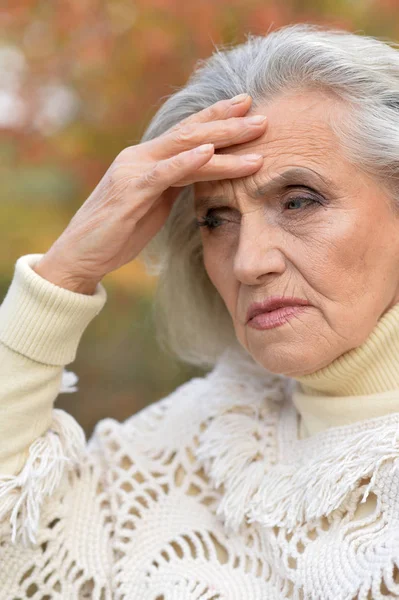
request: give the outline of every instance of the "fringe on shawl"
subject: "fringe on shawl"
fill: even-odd
[[[223,518],[225,526],[233,532],[237,532],[244,519],[249,523],[256,521],[265,526],[280,526],[292,531],[297,525],[328,515],[334,510],[342,506],[362,478],[370,478],[360,502],[365,502],[383,466],[392,476],[399,468],[399,429],[397,423],[375,425],[372,429],[361,431],[348,437],[344,442],[324,450],[322,445],[298,449],[299,455],[289,464],[277,463],[276,426],[279,416],[277,411],[270,410],[263,413],[255,405],[247,405],[243,411],[237,411],[237,405],[233,410],[212,418],[200,436],[200,443],[195,454],[215,487],[224,486],[224,492],[217,509],[217,515]]]
[[[64,411],[59,409],[53,409],[53,418],[51,427],[45,434],[34,441],[29,448],[29,456],[21,472],[17,475],[6,475],[0,476],[0,522],[9,519],[12,528],[11,539],[13,544],[20,542],[27,548],[29,543],[36,544],[40,518],[41,507],[46,497],[51,496],[59,485],[65,472],[71,470],[81,462],[85,450],[86,440],[84,431],[74,418]],[[60,393],[77,391],[74,385],[78,379],[75,374],[64,370]]]
[[[74,372],[64,369],[62,375],[62,380],[60,389],[58,393],[70,393],[78,391],[78,387],[75,385],[78,380],[78,376]]]
[[[204,468],[207,474],[215,487],[224,486],[224,492],[217,509],[217,515],[223,518],[225,526],[233,532],[237,532],[244,517],[250,500],[260,486],[265,474],[265,468],[272,466],[276,459],[276,452],[275,427],[278,416],[278,408],[261,407],[254,404],[235,406],[228,411],[212,419],[206,430],[200,434],[200,442],[196,452],[196,458]]]
[[[257,364],[248,356],[244,357],[241,351],[229,349],[222,357],[214,371],[207,377],[213,386],[210,393],[214,396],[219,386],[221,396],[228,401],[228,407],[220,408],[216,414],[209,414],[208,418],[203,424],[206,429],[199,434],[199,444],[195,451],[196,458],[203,467],[214,487],[224,486],[224,492],[217,509],[217,515],[223,519],[225,527],[233,533],[238,532],[251,499],[261,484],[266,470],[276,462],[276,427],[283,400],[291,396],[295,381],[287,377],[268,372]]]
[[[387,466],[392,477],[397,470],[399,454],[399,429],[397,423],[389,424],[382,424],[348,437],[345,444],[340,444],[323,452],[323,448],[319,446],[318,451],[300,464],[277,464],[264,478],[250,505],[247,515],[249,523],[256,521],[266,526],[283,526],[290,532],[299,524],[328,515],[334,510],[341,507],[362,478],[371,478],[360,501],[364,503],[372,490],[383,466]]]

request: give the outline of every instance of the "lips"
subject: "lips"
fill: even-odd
[[[259,314],[272,311],[282,307],[293,306],[309,306],[310,304],[305,300],[301,298],[291,297],[281,297],[275,296],[267,299],[259,303],[253,303],[249,308],[247,313],[246,322],[250,321],[254,317]]]

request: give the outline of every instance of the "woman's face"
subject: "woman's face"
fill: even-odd
[[[238,154],[256,152],[264,155],[263,166],[253,175],[238,179],[195,183],[196,216],[200,220],[211,206],[214,229],[201,228],[204,262],[208,275],[224,301],[232,319],[238,340],[260,365],[272,372],[298,377],[324,367],[339,356],[364,342],[382,315],[399,300],[399,220],[393,216],[388,193],[370,177],[360,171],[345,158],[327,120],[330,111],[344,111],[345,107],[320,92],[282,95],[252,112],[268,116],[268,125],[265,134],[253,141],[221,149],[217,153]],[[252,303],[263,301],[271,296],[294,296],[304,299],[311,305],[279,327],[259,330],[246,324],[247,310]],[[257,189],[289,169],[296,168],[298,173],[274,189],[256,195]],[[204,197],[210,198],[208,206],[204,207]]]

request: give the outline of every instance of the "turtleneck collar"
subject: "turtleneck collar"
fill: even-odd
[[[328,427],[342,425],[399,411],[399,302],[382,315],[369,336],[364,343],[340,356],[328,365],[310,374],[291,378],[297,382],[293,389],[292,399],[301,417],[300,437],[307,437]]]

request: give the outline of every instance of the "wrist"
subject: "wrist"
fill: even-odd
[[[57,265],[47,264],[42,258],[32,269],[41,277],[61,288],[77,293],[88,295],[92,295],[95,293],[97,282],[93,282],[86,280],[79,279],[55,266]]]

